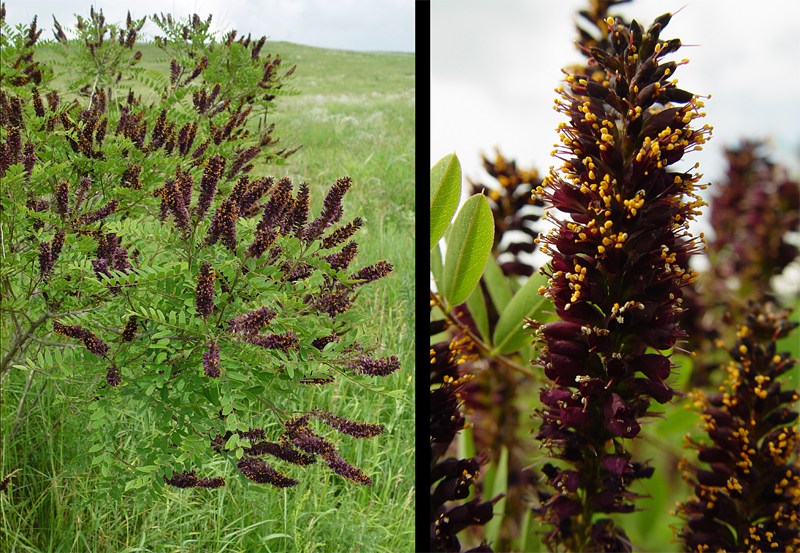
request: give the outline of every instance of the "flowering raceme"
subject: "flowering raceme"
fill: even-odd
[[[437,484],[430,494],[430,551],[460,552],[461,546],[457,534],[469,526],[487,524],[492,518],[494,505],[502,498],[502,494],[482,503],[477,496],[468,502],[457,506],[447,505],[452,501],[464,499],[468,496],[470,487],[477,479],[480,473],[480,466],[489,460],[484,452],[470,459],[442,458],[459,432],[468,426],[464,416],[461,394],[465,385],[473,379],[474,375],[460,371],[464,364],[477,358],[469,339],[456,339],[432,345],[430,351],[431,384],[430,399],[430,449],[431,485]],[[470,551],[492,552],[491,547],[483,543]],[[438,324],[431,324],[431,336],[439,332]]]
[[[212,378],[219,378],[220,374],[220,350],[216,343],[212,342],[207,351],[203,353],[203,361],[204,371],[207,377]]]
[[[267,324],[276,317],[277,313],[275,310],[267,307],[263,307],[259,309],[236,317],[226,322],[228,326],[227,330],[230,332],[241,332],[245,334],[257,334],[260,328]]]
[[[205,262],[200,266],[199,276],[197,277],[198,283],[195,289],[196,297],[196,305],[198,314],[205,318],[210,315],[214,307],[214,284],[215,272],[212,268],[210,263]]]
[[[714,354],[715,342],[720,338],[730,342],[734,337],[725,331],[736,330],[730,325],[718,325],[720,318],[741,321],[747,316],[747,299],[761,303],[777,298],[771,282],[773,277],[779,277],[796,260],[800,252],[791,241],[789,231],[800,226],[800,183],[788,177],[787,168],[771,161],[766,144],[758,140],[741,140],[738,144],[724,149],[727,160],[726,176],[714,184],[715,192],[710,201],[709,220],[716,237],[708,243],[709,271],[702,273],[696,284],[684,290],[684,312],[680,324],[689,336],[689,349],[697,353],[691,376],[693,383],[703,385],[720,361]]]
[[[73,338],[80,339],[88,350],[95,355],[102,357],[107,357],[110,347],[91,331],[79,325],[63,325],[57,321],[53,321],[53,329],[56,333]]]
[[[606,21],[610,33],[608,50],[590,47],[590,66],[597,67],[592,79],[567,74],[567,89],[560,87],[555,109],[567,116],[568,122],[558,125],[562,145],[553,154],[565,161],[559,172],[553,171],[534,194],[566,216],[558,219],[549,211],[545,216],[556,228],[536,240],[553,260],[543,272],[550,280],[539,292],[552,300],[560,321],[542,325],[531,321],[542,350],[537,363],[554,384],[541,392],[542,407],[536,411],[542,423],[537,436],[552,457],[573,465],[570,471],[547,464],[543,471],[555,494],[540,492],[539,519],[552,525],[544,540],[551,549],[560,546],[577,551],[631,551],[631,546],[624,532],[609,519],[594,519],[593,514],[631,512],[636,494],[626,490],[634,479],[650,477],[652,470],[632,460],[624,442],[639,435],[641,417],[648,415],[652,398],[662,404],[679,394],[665,383],[674,367],[668,356],[646,351],[671,349],[683,335],[675,319],[681,311],[681,288],[695,279],[686,260],[703,249],[702,242],[689,236],[687,225],[705,204],[696,193],[701,175],[669,169],[688,152],[701,149],[712,128],[693,129],[690,122],[704,115],[699,97],[676,87],[673,72],[682,64],[662,59],[680,48],[680,39],[662,40],[658,37],[672,16],[665,13],[645,31],[635,20],[628,27],[611,18]]]
[[[712,444],[699,443],[687,436],[685,446],[699,450],[698,460],[709,465],[710,470],[689,464],[683,458],[684,479],[694,486],[695,495],[676,510],[688,525],[678,533],[688,551],[797,551],[800,546],[800,522],[797,515],[797,503],[800,498],[800,461],[797,454],[800,437],[796,423],[799,413],[790,408],[799,398],[797,390],[784,385],[780,378],[797,365],[797,360],[785,353],[776,353],[776,340],[786,336],[799,324],[787,321],[788,311],[776,311],[772,304],[751,303],[746,323],[738,327],[736,345],[728,351],[733,361],[724,368],[728,376],[718,394],[709,396],[699,391],[692,393],[696,407],[702,408],[704,425]]]

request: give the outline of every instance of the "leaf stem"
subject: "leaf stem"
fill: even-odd
[[[445,307],[439,298],[435,293],[431,292],[431,299],[440,310],[444,313],[447,320],[460,331],[469,337],[479,350],[499,363],[512,371],[535,380],[539,379],[535,373],[518,364],[501,354],[494,354],[493,350],[479,339],[469,328],[469,327],[460,321],[450,312],[445,312]]]

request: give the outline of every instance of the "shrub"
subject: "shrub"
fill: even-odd
[[[180,33],[170,15],[153,18],[168,36],[157,41],[162,50],[174,53],[167,75],[137,67],[141,54],[130,55],[145,19],[112,26],[92,8],[89,19],[79,18],[71,41],[57,21],[55,49],[75,76],[65,92],[48,91],[46,109],[38,85],[45,85],[47,71],[34,63],[35,19],[26,39],[3,23],[1,147],[3,262],[2,284],[4,345],[0,373],[17,368],[84,383],[85,398],[63,398],[74,413],[88,413],[88,459],[103,475],[102,487],[118,500],[127,490],[141,488],[155,494],[164,486],[218,488],[226,484],[224,475],[206,475],[212,457],[220,455],[245,479],[282,488],[298,483],[262,459],[304,467],[321,460],[335,473],[358,484],[371,485],[371,478],[340,455],[336,446],[312,421],[361,440],[382,434],[382,425],[350,420],[322,410],[300,413],[294,406],[299,387],[327,385],[342,377],[370,390],[373,380],[400,369],[396,355],[384,355],[363,330],[364,320],[351,308],[363,287],[393,272],[387,261],[357,267],[359,217],[345,222],[344,196],[356,183],[344,176],[331,185],[319,214],[312,214],[308,184],[251,175],[256,161],[282,163],[297,148],[280,148],[267,119],[293,71],[276,56],[260,57],[264,40],[234,42],[235,31],[219,44],[196,14]],[[124,433],[139,422],[147,439],[130,448]],[[144,99],[127,86],[129,77],[150,88],[153,95]],[[5,61],[18,58],[30,64],[21,71]],[[255,130],[251,118],[258,113],[262,119]]]

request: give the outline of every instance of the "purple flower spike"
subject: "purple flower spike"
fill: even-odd
[[[209,158],[206,165],[200,185],[200,195],[193,214],[199,219],[201,219],[210,206],[216,193],[218,182],[223,173],[226,160],[218,154]]]
[[[241,195],[237,197],[241,214],[247,213],[264,194],[269,191],[273,183],[273,177],[263,177],[250,182],[246,189]],[[230,196],[233,197],[233,192]]]
[[[55,194],[56,212],[63,217],[69,217],[69,201],[68,197],[69,191],[69,185],[67,181],[62,181],[56,185]]]
[[[257,156],[261,149],[259,146],[253,146],[247,149],[237,152],[239,156],[232,165],[227,177],[233,179],[241,170],[244,166]]]
[[[106,381],[108,385],[112,387],[116,387],[120,385],[122,381],[122,379],[118,368],[114,366],[110,366],[107,370]]]
[[[316,457],[312,455],[299,452],[286,443],[276,443],[264,441],[255,444],[250,448],[245,448],[243,453],[253,456],[257,456],[270,455],[284,461],[300,466],[306,466],[316,463]]]
[[[314,339],[311,345],[321,351],[322,351],[328,343],[340,342],[340,338],[334,333],[329,335],[324,337]]]
[[[344,289],[324,293],[311,304],[319,311],[327,314],[332,318],[347,311],[351,304],[351,297],[348,290]]]
[[[797,499],[800,494],[800,436],[797,425],[798,413],[795,405],[800,397],[795,385],[782,376],[795,369],[798,361],[788,353],[777,353],[777,343],[797,327],[798,323],[788,321],[789,312],[777,309],[770,302],[763,305],[751,301],[745,323],[738,325],[736,344],[727,351],[733,360],[722,368],[727,373],[720,393],[709,396],[698,390],[689,395],[701,410],[707,439],[696,441],[687,434],[685,446],[698,450],[698,464],[690,464],[685,457],[680,463],[684,479],[693,487],[694,495],[669,514],[681,516],[685,523],[675,536],[685,543],[685,551],[797,551],[800,544],[800,524],[797,517]]]
[[[58,229],[55,234],[51,244],[51,256],[53,264],[57,261],[59,257],[65,242],[66,234],[63,229]]]
[[[133,340],[135,336],[138,329],[137,318],[136,314],[129,317],[124,328],[120,339],[124,342]]]
[[[40,267],[40,273],[43,279],[48,278],[53,269],[54,265],[52,258],[51,251],[50,242],[41,242],[39,245],[39,256],[38,256]]]
[[[206,244],[213,245],[219,239],[227,248],[233,252],[236,250],[236,224],[239,214],[239,208],[234,199],[226,198],[220,205],[214,215],[210,226],[206,235]]]
[[[246,334],[257,334],[260,329],[274,319],[277,314],[275,310],[267,307],[263,307],[259,309],[236,317],[225,322],[229,325],[227,329],[230,332],[240,332]]]
[[[85,347],[92,353],[101,357],[106,357],[110,347],[106,344],[92,332],[88,330],[84,330],[82,340]]]
[[[324,459],[333,472],[356,483],[363,485],[372,486],[373,483],[372,479],[361,470],[347,462],[338,454],[324,457]]]
[[[106,344],[92,332],[79,325],[64,325],[54,320],[53,325],[54,332],[69,337],[82,340],[85,347],[92,353],[101,357],[106,357],[110,347]]]
[[[215,489],[226,486],[224,477],[218,477],[216,478],[199,478],[196,483],[195,487],[210,489]]]
[[[337,246],[343,243],[355,234],[362,226],[362,220],[356,217],[353,221],[345,225],[334,230],[331,234],[324,238],[320,249],[329,249]]]
[[[278,236],[276,232],[273,232],[266,228],[264,231],[258,232],[254,241],[246,250],[246,254],[250,257],[258,259],[263,255],[263,253],[273,245]]]
[[[569,469],[552,467],[556,474],[547,479],[559,492],[542,498],[534,512],[543,524],[551,525],[543,541],[551,550],[631,550],[627,537],[608,520],[597,520],[594,513],[632,512],[634,494],[626,490],[635,476],[627,473],[635,465],[624,443],[638,436],[653,399],[664,404],[677,394],[667,383],[674,367],[666,355],[645,351],[670,349],[685,334],[676,324],[682,309],[682,288],[696,280],[687,258],[703,250],[703,239],[689,236],[688,225],[706,204],[697,193],[708,186],[698,184],[702,176],[671,167],[690,151],[702,149],[711,128],[691,129],[692,121],[704,115],[699,97],[675,87],[674,71],[680,64],[662,59],[680,47],[680,41],[659,38],[671,15],[662,16],[646,30],[633,21],[629,26],[597,9],[590,17],[607,28],[604,40],[583,49],[591,60],[583,73],[567,75],[555,108],[567,118],[559,127],[561,144],[553,154],[565,162],[533,190],[534,198],[552,208],[544,213],[554,228],[533,241],[552,259],[542,271],[549,280],[538,292],[552,302],[560,321],[543,325],[531,321],[541,348],[536,363],[551,382],[536,413],[542,422],[537,437],[549,455],[570,465]],[[581,475],[575,490],[571,474]]]
[[[83,327],[79,325],[64,325],[57,321],[53,321],[53,331],[59,334],[69,337],[78,339],[82,339],[84,331]]]
[[[134,190],[141,190],[143,187],[140,178],[142,167],[135,164],[126,168],[122,176],[121,185],[124,187],[132,188]]]
[[[279,349],[285,351],[292,349],[296,349],[299,344],[299,338],[291,331],[286,334],[272,334],[268,335],[256,334],[243,337],[242,341],[249,343],[268,349]]]
[[[206,377],[215,379],[220,377],[220,350],[216,343],[217,342],[212,342],[207,351],[203,353],[203,365]]]
[[[284,488],[297,485],[299,482],[278,472],[261,459],[254,457],[245,456],[238,462],[237,466],[242,473],[250,480],[257,483],[262,484],[268,483],[278,488]]]
[[[197,279],[198,283],[195,289],[196,299],[196,307],[199,315],[206,319],[210,315],[214,307],[214,280],[215,274],[210,263],[204,262],[201,266]]]
[[[287,210],[290,210],[294,204],[292,197],[292,192],[293,188],[291,179],[287,178],[282,178],[273,190],[270,199],[265,206],[263,212],[262,217],[257,226],[257,235],[275,227],[280,225],[281,221]]]
[[[178,473],[173,472],[173,477],[167,480],[166,476],[161,477],[165,483],[171,486],[179,488],[191,488],[196,486],[198,479],[194,470],[190,473],[186,472]]]
[[[345,434],[358,438],[371,438],[385,433],[385,428],[379,424],[366,423],[354,421],[335,415],[321,408],[317,408],[312,411],[313,416],[327,425]]]
[[[104,219],[116,211],[116,210],[119,205],[119,201],[115,199],[111,199],[107,204],[100,208],[82,215],[75,219],[75,224],[78,226],[85,226]]]
[[[393,355],[388,358],[373,359],[370,355],[360,355],[356,361],[347,367],[352,369],[354,374],[358,373],[370,376],[387,376],[400,369],[400,363],[397,356]]]
[[[171,179],[166,182],[164,186],[156,189],[152,194],[162,199],[162,206],[165,205],[175,218],[176,226],[185,233],[189,233],[189,225],[188,212],[184,200],[184,193],[177,187],[175,179]]]
[[[356,273],[350,276],[351,281],[352,280],[364,281],[356,284],[358,286],[364,285],[389,275],[393,271],[393,266],[385,261],[381,260],[375,264],[364,268],[360,270]]]
[[[305,238],[307,242],[311,242],[319,238],[326,229],[340,220],[343,213],[342,202],[344,195],[353,185],[352,180],[348,177],[337,180],[335,185],[330,189],[324,201],[322,210],[319,216],[308,225]]]
[[[297,198],[295,199],[292,211],[290,217],[287,217],[287,230],[292,230],[297,238],[302,238],[309,213],[310,202],[309,189],[307,183],[301,183]]]
[[[186,210],[191,202],[191,195],[194,182],[191,174],[187,171],[182,171],[179,165],[176,170],[176,185],[182,196],[183,204]]]
[[[333,444],[313,432],[307,425],[311,414],[307,414],[300,417],[296,417],[284,423],[284,433],[281,437],[282,444],[289,444],[311,455],[320,455],[334,472],[357,483],[364,485],[372,485],[372,480],[362,471],[348,463],[341,457]],[[325,417],[324,411],[319,411],[318,415]]]
[[[358,252],[358,246],[356,242],[352,241],[343,247],[341,251],[324,257],[322,258],[329,263],[334,270],[345,270],[354,259]]]

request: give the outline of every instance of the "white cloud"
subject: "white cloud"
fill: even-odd
[[[133,17],[139,18],[161,12],[184,18],[196,12],[203,20],[213,13],[212,29],[225,32],[234,29],[245,36],[249,33],[256,39],[266,35],[270,40],[285,41],[319,47],[358,50],[414,52],[415,46],[415,4],[413,0],[345,0],[334,2],[323,0],[178,0],[169,1],[141,0],[133,3],[47,0],[28,0],[6,2],[8,22],[14,25],[20,23],[29,24],[34,15],[38,15],[38,26],[47,30],[41,35],[52,39],[52,13],[63,27],[70,27],[75,23],[74,13],[88,18],[90,5],[102,10],[108,22],[124,22],[129,8]],[[149,36],[158,35],[158,28],[148,21],[142,32]]]

